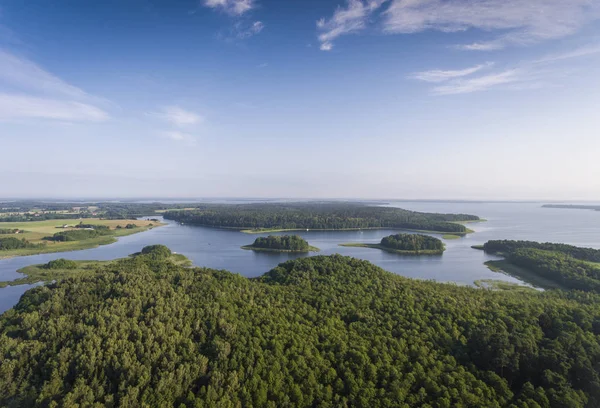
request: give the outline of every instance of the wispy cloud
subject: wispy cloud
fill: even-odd
[[[221,10],[229,14],[238,16],[243,14],[255,8],[255,0],[204,0],[203,4],[207,7]]]
[[[433,70],[418,72],[410,75],[409,78],[417,79],[423,81],[437,83],[446,81],[451,79],[468,76],[473,74],[483,69],[490,67],[494,65],[492,62],[488,62],[488,63],[477,65],[476,66],[460,70]]]
[[[534,60],[522,62],[515,67],[501,70],[484,75],[475,75],[485,68],[491,67],[491,63],[483,64],[457,71],[434,70],[412,74],[408,77],[431,83],[445,83],[431,89],[432,93],[438,95],[449,95],[479,92],[499,88],[515,90],[535,89],[547,86],[556,86],[561,78],[570,75],[571,71],[562,67],[552,67],[552,65],[571,59],[600,54],[600,45],[593,45],[580,48],[560,54],[553,54]]]
[[[153,116],[157,117],[166,121],[177,127],[184,127],[198,124],[204,122],[204,117],[200,115],[190,111],[184,109],[178,106],[166,106],[157,113],[150,114]]]
[[[251,37],[260,33],[264,28],[264,24],[260,21],[255,21],[249,25],[242,22],[237,22],[234,26],[234,34],[237,39],[245,39]]]
[[[534,44],[541,41],[561,38],[575,33],[586,24],[600,18],[600,2],[589,0],[393,0],[389,8],[385,13],[384,30],[389,33],[413,33],[431,30],[450,32],[462,31],[473,28],[491,32],[498,31],[503,32],[497,38],[490,41],[464,45],[460,47],[467,50],[488,50],[499,49],[511,44],[524,45]]]
[[[0,93],[0,119],[48,119],[64,121],[102,121],[108,119],[108,115],[100,109],[91,105],[74,101],[68,101],[36,97],[22,94],[18,94]]]
[[[330,51],[333,47],[333,41],[340,36],[357,32],[364,29],[367,24],[369,16],[381,6],[387,0],[348,0],[346,7],[338,7],[330,19],[321,18],[317,23],[317,27],[320,33],[318,37],[321,44],[320,49],[324,51]]]
[[[96,121],[108,119],[108,114],[97,106],[107,102],[93,96],[55,76],[28,59],[19,57],[4,50],[0,50],[0,117],[4,119],[19,118],[17,119],[36,118],[81,121]]]
[[[172,131],[166,131],[162,132],[163,136],[173,141],[186,144],[190,146],[196,145],[197,141],[196,137],[191,134],[179,131],[170,130]]]
[[[331,50],[335,39],[341,36],[358,32],[367,28],[369,21],[381,17],[383,21],[382,31],[391,34],[409,34],[432,30],[444,32],[455,32],[475,29],[498,34],[493,40],[457,45],[457,48],[465,50],[488,51],[500,49],[510,45],[528,45],[547,40],[558,39],[574,34],[587,24],[600,19],[600,2],[596,0],[348,0],[346,6],[337,8],[331,18],[318,20],[317,26],[322,50]]]

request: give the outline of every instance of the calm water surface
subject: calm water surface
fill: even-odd
[[[488,222],[468,224],[476,233],[457,240],[446,241],[447,251],[441,256],[414,257],[397,255],[374,249],[362,248],[340,247],[339,243],[354,242],[377,243],[382,237],[399,232],[394,230],[338,231],[319,232],[315,231],[297,232],[313,245],[320,248],[323,255],[338,253],[367,260],[391,272],[413,278],[470,284],[479,279],[498,279],[513,282],[520,282],[515,278],[491,271],[483,265],[485,261],[498,258],[470,248],[476,244],[481,244],[491,239],[517,239],[566,243],[586,247],[600,248],[600,212],[591,211],[541,208],[540,203],[455,203],[433,202],[393,202],[386,205],[419,211],[476,214]],[[13,258],[0,261],[0,280],[12,280],[21,276],[15,271],[27,265],[44,263],[59,258],[78,260],[108,260],[123,257],[140,250],[146,245],[163,244],[191,259],[195,265],[227,270],[249,277],[260,276],[281,262],[308,255],[268,253],[242,250],[239,246],[251,244],[257,236],[232,231],[182,225],[171,222],[167,226],[121,238],[117,243],[88,250]],[[0,313],[15,305],[21,295],[33,285],[22,285],[0,289]]]

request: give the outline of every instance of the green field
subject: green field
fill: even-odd
[[[28,248],[0,251],[0,259],[8,258],[16,256],[22,256],[49,253],[72,251],[87,249],[116,242],[116,238],[137,233],[146,231],[152,228],[164,225],[156,222],[141,220],[108,220],[90,218],[86,219],[77,219],[34,221],[28,222],[16,222],[0,223],[1,228],[22,230],[23,232],[16,234],[1,235],[3,238],[10,237],[14,237],[20,239],[24,239],[34,244],[44,243],[45,246],[37,248]],[[42,239],[58,232],[76,230],[75,226],[81,222],[88,224],[106,226],[110,228],[112,234],[79,241],[55,242]],[[137,228],[129,229],[124,228],[129,223],[137,225]],[[121,226],[121,229],[117,229],[116,226]],[[66,228],[61,228],[65,225],[69,226]]]
[[[300,253],[315,252],[319,252],[320,250],[321,249],[311,246],[310,246],[308,251],[296,250],[286,250],[282,249],[266,248],[256,247],[252,245],[245,245],[247,246],[242,246],[241,249],[247,250],[251,250],[261,252],[268,252],[291,253]]]
[[[400,250],[389,248],[379,244],[354,243],[345,243],[343,244],[339,244],[339,246],[348,247],[359,247],[377,249],[383,250],[387,252],[403,255],[419,256],[420,255],[442,255],[444,251],[432,250],[411,251],[405,250]]]
[[[441,237],[446,240],[452,240],[459,239],[462,237],[457,235],[451,234],[445,234]]]

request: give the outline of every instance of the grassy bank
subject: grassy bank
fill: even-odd
[[[476,280],[474,283],[477,287],[490,290],[503,291],[514,291],[521,292],[534,293],[538,291],[533,288],[521,285],[517,283],[509,282],[500,280],[488,279],[483,279],[481,280]]]
[[[448,240],[453,240],[462,238],[461,236],[452,234],[444,234],[442,237],[443,239]]]
[[[251,245],[248,245],[240,247],[245,250],[251,250],[259,252],[266,252],[289,253],[299,253],[318,252],[321,250],[320,249],[312,246],[311,245],[307,251],[299,250],[285,250],[281,249],[265,248],[258,247]]]
[[[348,247],[357,247],[377,249],[383,250],[387,252],[403,255],[419,256],[420,255],[442,255],[444,251],[442,250],[426,250],[418,251],[398,250],[391,248],[389,248],[379,244],[353,243],[345,243],[343,244],[339,244],[339,246]]]
[[[0,251],[0,259],[8,258],[16,256],[23,256],[50,253],[74,251],[93,248],[103,245],[112,244],[120,237],[146,231],[155,227],[166,225],[154,221],[136,220],[111,220],[93,219],[84,219],[50,220],[42,221],[6,223],[1,224],[1,228],[14,229],[18,229],[22,231],[18,234],[2,235],[2,237],[13,237],[26,240],[33,244],[44,244],[43,246],[35,248],[28,248]],[[94,225],[109,227],[110,234],[79,241],[56,242],[44,240],[44,238],[59,232],[76,230],[75,226],[81,222]],[[130,229],[125,228],[127,224],[134,224],[138,227]],[[63,228],[66,224],[67,228]]]
[[[306,231],[304,232],[315,231],[350,231],[373,230],[388,230],[407,231],[423,233],[430,234],[441,234],[453,235],[459,237],[464,236],[470,233],[476,232],[467,228],[466,232],[454,232],[450,234],[448,232],[440,231],[421,230],[415,229],[403,228],[381,227],[370,227],[368,228],[358,228],[336,229],[242,229],[232,228],[244,233],[251,234],[256,234],[280,232],[299,232]]]

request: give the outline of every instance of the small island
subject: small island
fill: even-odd
[[[379,244],[353,243],[340,244],[340,246],[351,247],[358,247],[373,248],[404,255],[441,255],[445,250],[445,244],[439,239],[431,236],[418,234],[395,234],[383,238]]]
[[[252,245],[242,246],[242,249],[257,251],[276,252],[298,252],[302,253],[311,252],[316,252],[320,251],[318,248],[310,246],[306,240],[297,235],[272,236],[270,235],[269,237],[258,237]]]

